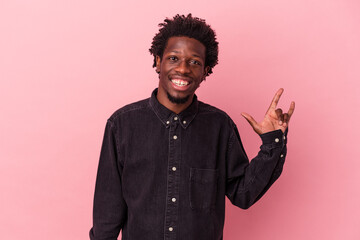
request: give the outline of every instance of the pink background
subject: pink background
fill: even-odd
[[[118,108],[128,103],[148,97],[158,82],[148,50],[152,39],[158,29],[157,24],[177,13],[191,13],[205,19],[216,30],[220,44],[219,64],[197,92],[199,99],[225,110],[237,124],[248,154],[252,158],[257,152],[261,141],[240,114],[244,110],[260,121],[278,87],[286,89],[279,105],[287,110],[291,100],[296,101],[296,109],[290,124],[288,155],[283,174],[270,190],[256,205],[245,211],[227,204],[224,236],[226,240],[339,239],[353,240],[360,239],[360,161],[359,132],[360,26],[360,3],[356,0],[298,0],[176,1],[136,1],[52,0],[11,0],[0,3],[0,224],[0,239],[31,239],[72,240],[87,239],[92,219],[92,203],[99,153],[106,119]]]

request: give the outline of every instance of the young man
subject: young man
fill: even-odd
[[[161,24],[159,33],[154,37],[150,51],[154,56],[154,65],[159,76],[159,86],[153,92],[150,98],[128,105],[116,111],[107,121],[98,170],[94,200],[93,227],[90,231],[90,238],[94,240],[116,240],[122,228],[122,239],[131,240],[147,240],[169,239],[192,240],[222,240],[225,212],[225,195],[234,204],[244,209],[248,208],[261,197],[281,174],[286,154],[287,127],[295,106],[293,101],[287,114],[276,107],[283,90],[277,92],[262,122],[257,122],[247,113],[242,114],[260,136],[263,142],[257,155],[250,164],[243,147],[236,126],[227,114],[220,110],[197,100],[195,93],[201,82],[210,74],[218,59],[218,45],[214,32],[203,20],[189,16],[176,16],[172,19],[167,19]]]

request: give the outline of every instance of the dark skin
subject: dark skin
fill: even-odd
[[[252,127],[256,133],[261,134],[272,131],[276,130],[280,130],[284,133],[288,125],[291,117],[294,111],[295,107],[295,103],[293,100],[291,103],[288,112],[284,113],[281,108],[276,108],[280,98],[284,90],[281,87],[276,93],[266,113],[264,118],[261,122],[257,122],[252,116],[244,112],[243,111],[242,115],[249,123]]]
[[[187,108],[192,102],[196,90],[200,85],[200,83],[204,80],[209,68],[205,66],[205,59],[206,49],[204,45],[196,39],[185,37],[170,37],[163,54],[162,59],[158,56],[156,58],[156,70],[159,74],[159,84],[157,98],[160,103],[172,111],[178,114]],[[171,95],[172,97],[180,99],[188,98],[185,103],[179,104],[171,102],[168,98],[167,93]],[[172,80],[175,81],[181,81],[188,84],[186,86],[180,87],[173,84]]]
[[[205,78],[210,67],[205,66],[206,48],[202,43],[195,39],[187,37],[170,37],[162,57],[156,56],[156,70],[159,74],[159,85],[157,98],[160,103],[170,110],[178,114],[187,108],[192,102],[196,90]],[[257,134],[261,134],[277,130],[285,131],[288,125],[295,108],[295,102],[291,102],[288,112],[284,113],[281,108],[276,108],[280,98],[284,90],[281,87],[276,93],[266,113],[264,118],[261,122],[257,122],[250,114],[242,112],[242,115],[249,123]],[[177,99],[187,99],[182,103],[174,103],[168,98],[168,94]]]

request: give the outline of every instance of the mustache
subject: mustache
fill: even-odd
[[[173,79],[179,79],[187,81],[192,81],[194,80],[190,77],[185,75],[179,74],[173,74],[175,75],[171,75],[169,76],[170,80]]]

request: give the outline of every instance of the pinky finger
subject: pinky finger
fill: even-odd
[[[295,103],[296,102],[292,101],[289,108],[288,113],[290,119],[295,109]]]

